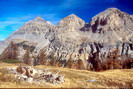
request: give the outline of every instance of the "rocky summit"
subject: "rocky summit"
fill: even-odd
[[[98,66],[99,60],[101,64],[103,62],[104,62],[109,59],[110,60],[123,60],[125,61],[129,59],[129,58],[133,58],[133,16],[121,11],[116,8],[110,8],[106,10],[93,17],[89,23],[85,23],[82,19],[77,16],[73,14],[70,15],[64,18],[56,25],[54,25],[40,17],[40,16],[26,23],[16,31],[9,36],[4,42],[0,42],[0,51],[1,55],[1,59],[7,58],[6,59],[12,57],[8,55],[15,53],[15,52],[12,51],[16,51],[16,57],[13,57],[18,60],[34,65],[40,64],[65,67],[70,67],[74,68],[80,65],[84,65],[77,68],[82,69],[96,69],[94,68]],[[132,64],[132,62],[130,62],[130,67]],[[12,50],[10,53],[8,51]],[[24,56],[27,54],[29,56]]]

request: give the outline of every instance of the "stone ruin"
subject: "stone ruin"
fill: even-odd
[[[59,72],[55,73],[50,72],[48,69],[36,69],[29,66],[19,66],[15,68],[7,68],[7,69],[9,72],[10,73],[15,75],[15,78],[21,82],[22,81],[32,83],[38,84],[42,84],[44,83],[47,84],[45,83],[55,84],[59,84],[64,82],[64,75],[60,75]]]

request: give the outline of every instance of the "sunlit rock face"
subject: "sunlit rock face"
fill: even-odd
[[[89,24],[89,30],[93,32],[94,33],[96,33],[96,35],[94,38],[93,36],[92,39],[93,41],[93,37],[94,39],[95,42],[106,43],[112,42],[112,44],[118,42],[116,41],[124,42],[122,41],[130,42],[132,37],[133,25],[133,19],[126,13],[122,12],[119,10],[115,8],[110,8],[93,17],[90,23]]]
[[[60,26],[67,26],[78,27],[82,27],[86,24],[85,23],[82,19],[77,16],[73,14],[70,15],[62,19],[58,24]]]
[[[89,57],[93,57],[95,53],[98,53],[98,58],[101,59],[106,59],[107,56],[112,52],[117,49],[119,50],[118,53],[120,55],[127,55],[132,56],[133,52],[133,20],[132,15],[130,15],[115,8],[110,8],[106,10],[93,17],[91,21],[87,24],[80,18],[76,15],[72,14],[64,18],[56,25],[52,24],[40,17],[38,17],[28,22],[8,37],[5,41],[8,45],[11,41],[13,41],[17,44],[19,44],[19,48],[23,53],[20,52],[19,56],[21,59],[24,54],[25,50],[24,48],[26,44],[27,47],[33,47],[31,55],[34,56],[33,60],[37,60],[39,59],[35,58],[39,56],[41,51],[40,50],[44,49],[47,56],[48,60],[68,61],[69,59],[76,60],[80,59],[84,62],[85,66]]]
[[[103,12],[102,12],[94,17],[93,17],[91,22],[90,23],[90,24],[92,28],[93,29],[94,29],[94,32],[100,32],[100,28],[104,27],[103,28],[105,29],[101,29],[102,32],[102,30],[106,32],[106,31],[111,30],[117,30],[115,31],[120,30],[122,29],[120,28],[124,28],[122,30],[127,26],[129,28],[133,27],[132,26],[132,20],[130,16],[131,15],[129,15],[126,13],[122,12],[119,10],[115,8],[110,8],[108,9]],[[96,29],[95,29],[93,28],[94,24]],[[110,26],[110,30],[109,28]]]

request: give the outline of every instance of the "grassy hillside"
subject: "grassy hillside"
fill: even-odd
[[[83,70],[70,69],[66,68],[52,67],[48,66],[44,66],[40,65],[41,66],[35,66],[35,68],[39,68],[42,69],[47,68],[54,72],[56,72],[60,71],[60,74],[64,74],[65,76],[65,82],[62,84],[56,85],[48,84],[44,85],[40,85],[24,83],[19,83],[13,79],[12,75],[8,74],[3,74],[4,71],[2,71],[3,68],[8,67],[14,67],[18,64],[9,64],[1,62],[0,65],[0,88],[10,88],[8,87],[15,88],[103,88],[114,87],[112,88],[127,87],[129,88],[133,87],[133,70],[112,70],[101,72],[95,72]]]

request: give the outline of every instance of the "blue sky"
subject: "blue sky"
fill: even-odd
[[[121,10],[130,14],[133,14],[133,0],[0,0],[0,40],[3,40],[9,36],[12,32],[16,30],[20,27],[26,22],[33,19],[37,16],[42,16],[45,20],[50,21],[55,24],[59,22],[62,18],[70,14],[75,14],[87,22],[89,22],[91,18],[100,12],[103,11],[108,8],[115,7]]]

